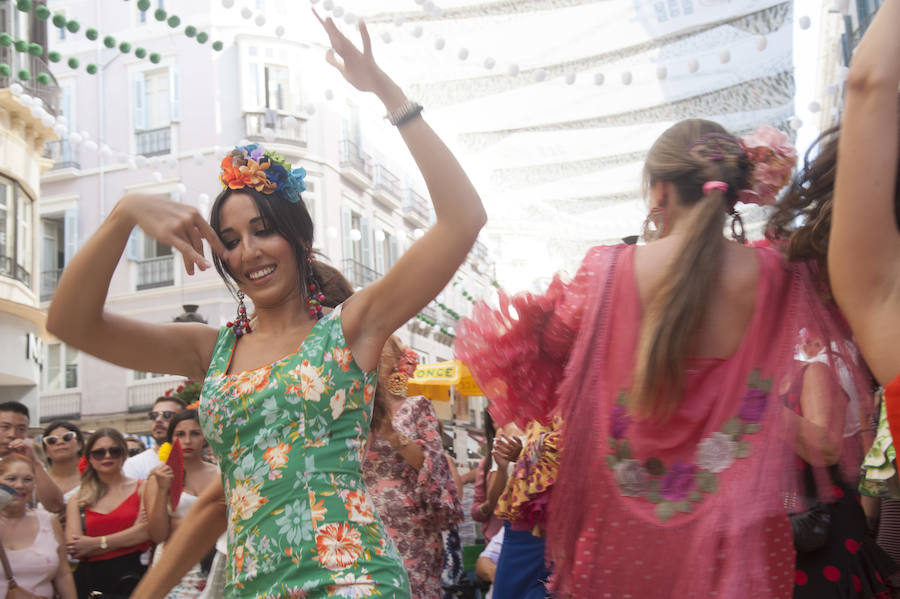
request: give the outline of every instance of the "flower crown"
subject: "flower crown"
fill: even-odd
[[[290,202],[295,203],[299,201],[301,192],[306,191],[305,178],[307,173],[303,167],[291,170],[291,164],[275,152],[266,150],[257,144],[251,144],[244,146],[238,146],[228,155],[222,158],[220,180],[223,186],[231,189],[252,188],[259,192],[268,195],[278,191]]]
[[[796,150],[785,134],[769,125],[763,125],[741,139],[719,133],[710,133],[699,138],[690,149],[690,154],[699,159],[716,162],[726,162],[733,166],[749,167],[748,188],[737,191],[737,201],[762,205],[773,205],[779,191],[790,182],[792,170],[797,162]]]

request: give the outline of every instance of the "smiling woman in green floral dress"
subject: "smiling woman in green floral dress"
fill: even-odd
[[[227,597],[409,597],[408,577],[365,491],[360,469],[371,412],[376,368],[385,339],[440,292],[465,258],[486,219],[480,199],[454,157],[420,116],[421,109],[375,64],[366,27],[360,26],[364,50],[358,50],[329,20],[323,23],[333,47],[326,58],[359,90],[374,92],[385,106],[421,170],[434,203],[438,222],[400,258],[389,273],[325,315],[321,306],[338,303],[325,295],[324,268],[314,258],[312,221],[300,199],[305,173],[257,145],[239,147],[222,161],[221,181],[226,187],[215,201],[209,224],[193,208],[154,196],[128,195],[122,198],[95,234],[85,244],[64,272],[48,314],[47,328],[64,341],[94,355],[127,368],[205,378],[200,407],[202,426],[222,469],[222,478],[203,493],[170,541],[161,561],[150,571],[132,597],[160,597],[212,547],[217,537],[227,529],[229,540],[226,591]],[[210,267],[203,254],[203,238],[210,243],[216,268],[229,286],[252,299],[257,318],[252,327],[243,308],[233,325],[218,330],[199,324],[151,324],[111,314],[103,309],[109,282],[134,225],[159,242],[179,249],[188,272]]]

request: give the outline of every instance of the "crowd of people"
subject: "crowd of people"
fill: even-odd
[[[125,368],[182,375],[197,382],[198,401],[189,407],[176,394],[159,398],[149,415],[155,447],[144,448],[110,427],[84,434],[71,422],[53,422],[40,435],[41,452],[25,439],[29,412],[16,402],[0,405],[0,467],[4,584],[43,597],[468,597],[489,588],[494,599],[626,597],[897,597],[897,485],[894,434],[900,435],[900,359],[891,344],[900,334],[897,88],[900,83],[900,3],[883,3],[856,52],[846,86],[846,107],[840,127],[825,133],[800,166],[786,135],[766,126],[740,139],[712,121],[690,118],[667,129],[648,151],[643,175],[649,203],[643,243],[593,247],[572,280],[557,276],[543,295],[499,293],[499,308],[482,303],[459,325],[456,350],[489,398],[483,461],[462,477],[443,447],[439,422],[428,399],[407,394],[416,358],[393,334],[450,283],[487,219],[479,197],[460,165],[403,92],[374,60],[367,28],[360,23],[361,50],[330,19],[321,21],[332,46],[326,58],[351,85],[380,99],[422,173],[435,207],[436,222],[380,280],[356,292],[314,249],[313,221],[300,198],[306,172],[259,145],[239,146],[221,160],[221,191],[207,221],[195,208],[155,196],[126,194],[65,269],[48,312],[47,329],[66,343]],[[218,330],[201,324],[156,324],[133,320],[103,309],[111,277],[134,227],[181,252],[188,273],[214,266],[238,301],[236,319]],[[479,523],[487,546],[474,565],[477,585],[460,573],[459,525],[468,517]],[[747,244],[736,202],[774,205],[764,241]],[[474,502],[465,510],[460,499],[464,480],[475,485]]]

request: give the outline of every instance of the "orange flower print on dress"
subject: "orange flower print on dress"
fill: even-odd
[[[317,503],[316,501],[314,491],[309,491],[309,498],[312,522],[314,527],[318,527],[319,523],[324,521],[327,511],[324,505],[324,499],[320,499]]]
[[[291,449],[291,445],[280,441],[276,446],[270,447],[264,452],[263,459],[272,471],[276,471],[286,466],[289,460],[289,453]],[[280,478],[280,472],[278,476]]]
[[[375,386],[367,384],[363,389],[364,395],[364,403],[369,404],[374,396]]]
[[[324,524],[316,530],[316,538],[317,560],[320,565],[332,571],[342,570],[349,567],[361,556],[363,550],[360,532],[349,523],[336,522]]]
[[[303,397],[308,400],[317,402],[321,399],[321,394],[325,392],[326,382],[322,372],[322,368],[311,365],[308,360],[303,360],[299,366],[291,370],[289,374],[299,380]]]
[[[352,357],[349,347],[341,348],[335,347],[332,352],[335,362],[338,363],[342,371],[348,372],[350,368]]]
[[[251,518],[256,511],[263,505],[267,503],[267,499],[259,494],[259,488],[262,483],[252,486],[246,483],[238,483],[231,491],[229,501],[232,518],[235,522]]]
[[[350,491],[347,495],[345,502],[345,507],[348,513],[348,517],[351,522],[364,525],[374,523],[374,508],[364,491]]]
[[[269,381],[270,366],[243,372],[237,375],[231,383],[231,386],[236,390],[239,395],[248,395],[260,391],[265,388]]]

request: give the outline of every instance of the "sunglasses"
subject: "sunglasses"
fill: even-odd
[[[173,418],[176,413],[175,411],[165,411],[159,412],[155,411],[151,411],[148,415],[150,420],[155,420],[161,416],[165,420],[169,420]]]
[[[73,432],[67,432],[60,437],[56,436],[49,436],[44,438],[44,441],[49,445],[54,445],[60,441],[67,442],[73,440],[77,435]]]
[[[123,450],[119,447],[109,447],[107,448],[95,449],[89,452],[90,457],[95,460],[101,460],[108,456],[113,459],[120,459],[123,455]]]
[[[128,453],[129,457],[133,457],[143,452],[140,448],[132,448],[128,450]]]

